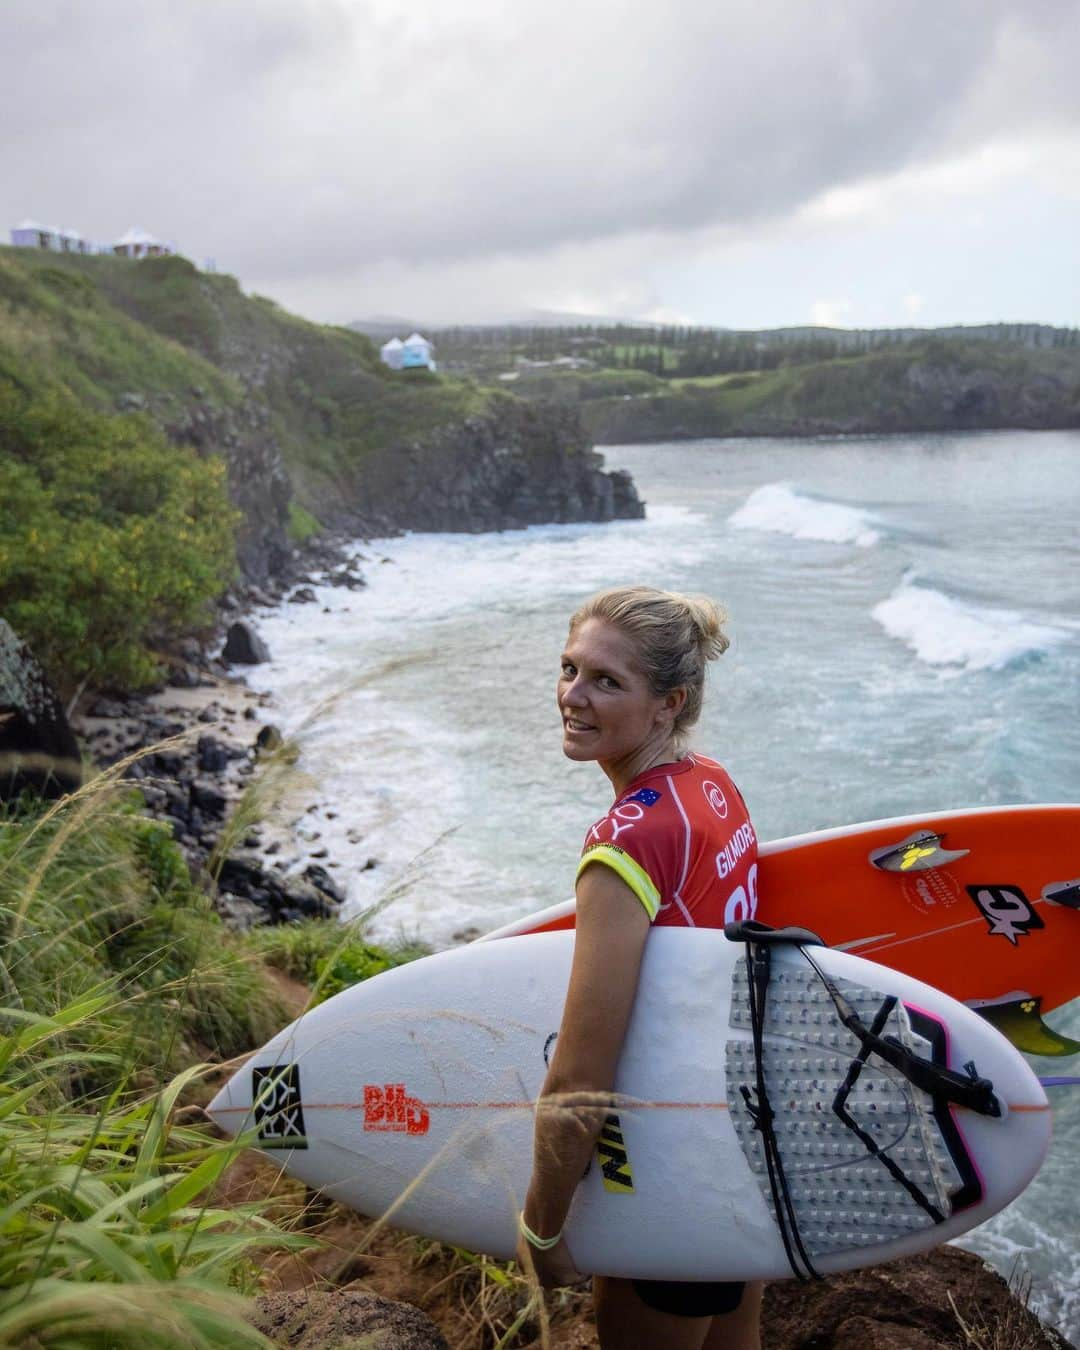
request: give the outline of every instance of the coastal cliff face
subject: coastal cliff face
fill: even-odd
[[[594,451],[576,410],[551,404],[531,405],[503,396],[494,403],[490,412],[435,431],[424,438],[387,448],[368,458],[356,496],[364,522],[379,527],[448,531],[481,531],[546,523],[597,521],[645,516],[631,477],[623,471],[605,472],[601,455]]]
[[[463,379],[384,368],[370,340],[351,330],[308,323],[261,297],[244,295],[232,277],[201,273],[182,257],[132,261],[0,249],[0,378],[43,397],[72,397],[97,411],[146,415],[160,425],[172,441],[226,460],[230,497],[242,516],[236,545],[244,578],[259,585],[283,574],[294,541],[319,524],[350,531],[399,529],[480,530],[536,523],[638,517],[644,511],[626,474],[605,474],[576,409],[522,401]],[[36,334],[32,345],[19,338],[29,330]]]
[[[933,432],[1002,429],[1064,429],[1080,427],[1080,357],[1075,350],[1036,351],[984,343],[932,343],[801,366],[735,376],[716,382],[660,384],[647,392],[583,399],[579,402],[585,426],[598,444],[705,437],[799,436]]]

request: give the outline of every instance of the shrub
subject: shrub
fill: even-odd
[[[0,384],[0,610],[33,651],[62,692],[84,681],[121,688],[143,687],[155,678],[154,645],[210,620],[213,603],[235,572],[234,529],[239,518],[228,503],[224,463],[171,446],[146,419],[94,414],[59,396],[26,397],[9,384]]]

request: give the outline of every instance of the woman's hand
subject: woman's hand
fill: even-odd
[[[588,1278],[577,1270],[564,1237],[549,1250],[540,1250],[532,1246],[523,1236],[519,1235],[516,1257],[519,1267],[527,1274],[532,1271],[542,1288],[552,1289],[581,1283]]]

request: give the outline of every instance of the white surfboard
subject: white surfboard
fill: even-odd
[[[378,975],[305,1014],[256,1053],[211,1102],[210,1114],[229,1132],[257,1131],[256,1146],[273,1153],[289,1172],[370,1216],[388,1215],[392,1225],[506,1259],[515,1251],[516,1223],[531,1169],[534,1106],[561,1018],[574,935],[558,932],[465,946]],[[874,1055],[860,1068],[844,1106],[859,1133],[841,1120],[833,1105],[861,1047],[802,951],[774,948],[763,1061],[783,1164],[803,1245],[820,1273],[867,1265],[928,1248],[983,1222],[1017,1195],[1036,1173],[1049,1143],[1050,1117],[1046,1095],[1021,1055],[976,1013],[916,980],[845,953],[814,947],[808,953],[869,1026],[889,995],[898,999],[882,1028],[918,1055],[992,1080],[1000,1117],[942,1105]],[[777,1278],[791,1274],[775,1215],[760,1141],[742,1088],[754,1099],[755,1065],[747,1007],[745,949],[717,931],[670,928],[650,933],[610,1114],[593,1162],[575,1194],[566,1229],[570,1251],[582,1272],[662,1279]],[[869,1149],[868,1138],[939,1215],[935,1218]]]

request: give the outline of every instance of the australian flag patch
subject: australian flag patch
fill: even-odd
[[[644,788],[624,799],[618,804],[622,805],[626,802],[639,802],[648,807],[654,805],[660,798],[662,794],[654,789]]]

